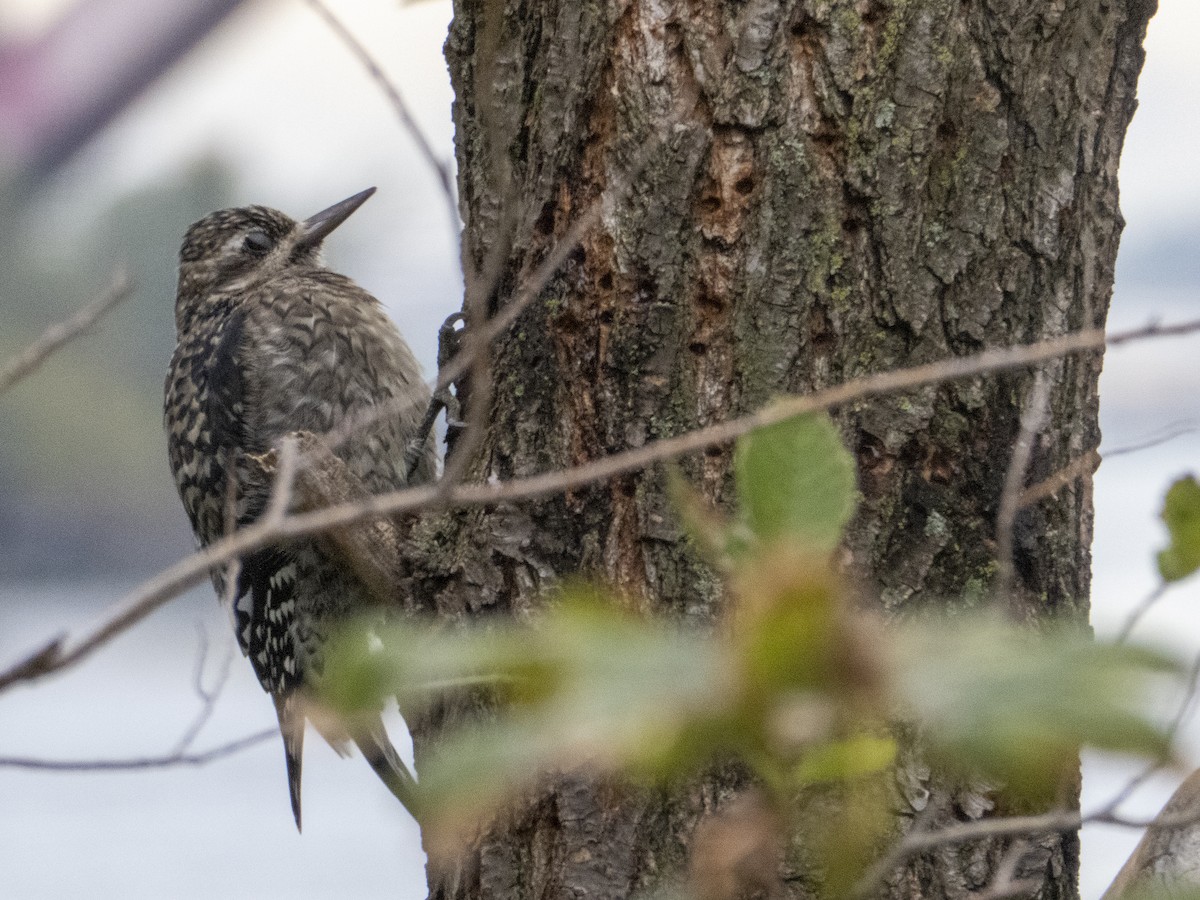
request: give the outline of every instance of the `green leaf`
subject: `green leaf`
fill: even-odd
[[[865,734],[819,746],[807,753],[795,770],[795,779],[801,783],[808,783],[849,780],[875,774],[891,765],[897,754],[897,745],[893,738]]]
[[[754,431],[738,441],[734,459],[735,477],[743,517],[752,532],[762,543],[789,538],[801,541],[814,551],[830,552],[835,548],[854,509],[856,494],[854,461],[843,446],[837,429],[826,415],[801,415]]]
[[[951,623],[942,622],[907,627],[897,637],[898,654],[894,680],[900,714],[915,718],[948,763],[981,769],[1022,793],[1043,797],[1054,790],[1065,767],[1077,765],[1077,749],[1081,743],[1106,750],[1158,757],[1168,751],[1168,736],[1151,715],[1155,690],[1179,672],[1176,662],[1140,647],[1098,644],[1080,631],[1038,634],[993,622]]]
[[[507,623],[485,628],[439,629],[400,627],[378,631],[382,649],[364,655],[364,641],[346,639],[327,660],[322,699],[344,712],[354,712],[374,690],[374,703],[394,692],[406,715],[434,705],[448,688],[476,691],[479,711],[495,710],[469,726],[449,730],[421,767],[418,802],[424,824],[457,832],[495,811],[498,804],[548,771],[584,768],[595,774],[616,771],[665,779],[688,773],[722,750],[735,749],[742,733],[731,717],[737,701],[737,670],[725,645],[711,634],[645,620],[623,610],[618,599],[579,585],[566,588],[563,599],[532,626]],[[490,697],[504,701],[497,710]]]
[[[1176,480],[1167,491],[1161,516],[1168,529],[1170,536],[1170,545],[1158,554],[1157,560],[1160,573],[1165,581],[1175,581],[1190,575],[1200,567],[1200,486],[1191,475]]]

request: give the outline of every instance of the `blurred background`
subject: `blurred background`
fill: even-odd
[[[459,306],[461,285],[452,223],[431,171],[362,66],[304,0],[0,0],[0,361],[103,290],[120,263],[133,275],[136,292],[118,311],[0,400],[0,666],[57,632],[92,621],[134,584],[191,551],[191,536],[167,470],[161,423],[161,383],[172,348],[175,255],[185,227],[216,207],[264,202],[302,218],[371,184],[380,190],[327,244],[327,259],[383,300],[431,374],[439,322]],[[423,863],[415,827],[361,761],[342,762],[319,740],[309,740],[305,770],[305,835],[296,835],[288,809],[282,755],[276,740],[207,766],[126,773],[46,773],[0,768],[0,895],[17,898],[423,897]],[[169,753],[203,705],[195,683],[215,684],[234,650],[229,629],[207,586],[179,600],[80,668],[60,677],[0,695],[0,753],[67,760]],[[1200,8],[1191,0],[1163,0],[1150,28],[1139,110],[1129,133],[1121,173],[1125,231],[1110,322],[1113,328],[1194,317],[1200,309],[1200,173],[1193,160],[1200,133]],[[1164,537],[1156,516],[1169,480],[1195,467],[1200,410],[1194,337],[1110,351],[1102,384],[1103,452],[1170,437],[1146,449],[1106,459],[1096,478],[1093,620],[1099,634],[1113,634],[1157,581],[1152,556]],[[447,0],[329,0],[329,6],[368,48],[399,87],[440,156],[452,162],[451,94],[441,51],[451,10]],[[274,725],[272,706],[239,656],[196,748],[203,749]],[[1190,659],[1200,648],[1196,585],[1186,581],[1155,607],[1136,634]],[[1083,897],[1098,897],[1140,836],[1126,829],[1090,827],[1084,831]],[[1084,810],[1105,802],[1139,766],[1132,761],[1087,755]],[[1152,815],[1187,771],[1155,777],[1124,806],[1131,815]],[[1192,721],[1183,736],[1192,765],[1200,758],[1200,724]]]

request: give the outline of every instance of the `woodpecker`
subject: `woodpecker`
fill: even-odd
[[[375,192],[371,187],[300,222],[264,205],[214,211],[189,228],[182,243],[175,314],[177,343],[165,384],[165,422],[170,463],[183,504],[201,547],[254,520],[264,513],[271,486],[255,483],[246,456],[271,451],[289,431],[305,430],[322,436],[345,425],[346,433],[332,448],[372,494],[432,479],[437,455],[431,434],[418,435],[431,396],[413,354],[377,299],[346,277],[323,266],[321,242]],[[284,745],[291,804],[297,828],[301,827],[301,769],[307,691],[321,678],[324,642],[340,624],[364,611],[370,603],[364,587],[309,539],[295,539],[252,552],[241,558],[235,584],[226,586],[224,572],[213,573],[218,596],[230,596],[237,641],[275,707]],[[378,718],[348,734],[392,792],[407,806],[413,780]],[[409,479],[405,458],[411,445],[419,455]],[[342,753],[345,735],[323,734]]]

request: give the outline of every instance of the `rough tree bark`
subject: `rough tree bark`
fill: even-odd
[[[506,478],[565,467],[752,410],[779,392],[804,392],[861,375],[1104,324],[1121,224],[1115,175],[1155,0],[509,0],[458,0],[446,52],[457,96],[455,116],[467,266],[483,269],[502,259],[495,309],[605,189],[604,215],[540,298],[494,346],[493,410],[469,476]],[[1002,485],[1032,374],[1023,372],[944,385],[840,409],[836,415],[859,462],[862,501],[845,546],[845,560],[887,611],[900,616],[930,605],[970,606],[986,599],[997,573],[995,522]],[[640,608],[707,622],[721,603],[717,582],[686,547],[664,496],[663,472],[652,470],[552,499],[507,509],[450,513],[424,523],[423,605],[444,618],[527,613],[562,576],[587,572],[615,585]],[[432,895],[445,898],[620,898],[680,874],[697,821],[724,801],[740,776],[726,771],[671,795],[647,796],[567,778],[486,834],[463,868],[431,874]],[[1014,592],[1023,617],[1087,623],[1092,505],[1086,478],[1021,515],[1016,525]],[[1097,355],[1046,364],[1050,416],[1027,473],[1033,482],[1097,446]],[[987,884],[1005,845],[992,840],[925,855],[886,881],[881,897],[960,897]],[[990,813],[994,798],[930,774],[914,761],[896,779],[897,830],[934,803],[927,827]],[[1039,897],[1076,896],[1078,838],[1069,834],[1036,841],[1021,868],[1044,881]],[[727,447],[682,462],[694,482],[719,503],[728,501],[730,453]],[[447,704],[415,724],[419,757],[442,728],[471,711]],[[790,896],[813,896],[811,873],[791,869]],[[802,834],[788,864],[804,858]]]

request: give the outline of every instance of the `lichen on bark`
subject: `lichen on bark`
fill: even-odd
[[[494,246],[508,250],[494,303],[500,306],[579,216],[602,197],[603,215],[537,301],[493,347],[494,407],[470,476],[504,478],[568,466],[754,410],[776,393],[808,391],[866,374],[1104,325],[1120,228],[1115,171],[1142,61],[1141,40],[1154,4],[1130,0],[1029,3],[1021,0],[458,0],[446,51],[456,95],[454,112],[467,267],[482,267]],[[950,383],[840,408],[836,417],[858,462],[862,501],[844,545],[853,572],[892,615],[983,603],[996,575],[995,521],[1005,472],[1032,375],[1022,372]],[[529,613],[560,578],[581,573],[610,581],[639,609],[710,621],[722,602],[718,584],[685,542],[665,497],[663,472],[655,469],[511,509],[449,513],[429,524],[419,605],[448,617]],[[464,868],[431,875],[434,897],[621,897],[679,874],[695,824],[742,778],[731,769],[672,793],[636,794],[570,777],[484,836]],[[1026,618],[1087,622],[1092,514],[1090,484],[1079,480],[1017,518],[1015,590]],[[1051,415],[1027,477],[1035,482],[1097,445],[1097,355],[1045,364]],[[985,885],[1002,845],[984,842],[917,859],[880,889],[887,897],[962,896]],[[985,814],[990,800],[913,762],[897,777],[898,831],[912,821],[914,796],[939,797],[935,825]],[[1042,897],[1075,895],[1077,840],[1069,834],[1042,839],[1030,859],[1044,878]],[[718,505],[730,502],[730,453],[720,448],[679,461],[689,478]],[[470,710],[444,708],[417,724],[418,753]],[[793,896],[811,896],[807,875],[788,881]]]

